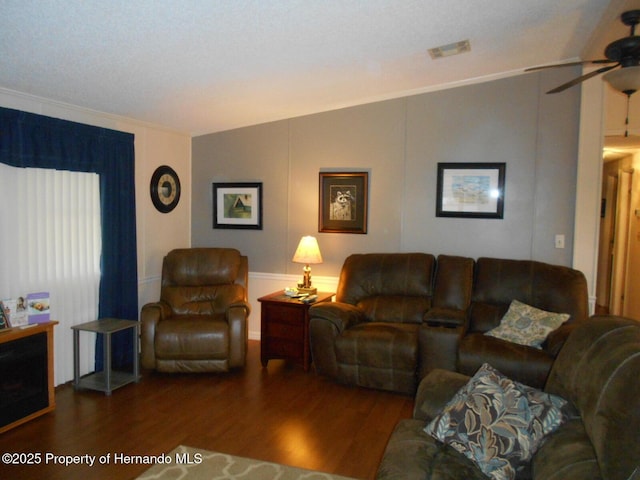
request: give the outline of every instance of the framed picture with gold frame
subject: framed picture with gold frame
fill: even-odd
[[[367,234],[368,209],[368,172],[319,172],[319,232]]]

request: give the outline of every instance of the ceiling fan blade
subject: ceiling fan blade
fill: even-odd
[[[551,94],[559,93],[586,80],[617,67],[620,63],[610,66],[603,67],[574,79],[551,90],[545,93]]]
[[[545,69],[564,67],[573,66],[594,64],[598,64],[617,63],[613,60],[605,59],[599,59],[597,60],[589,60],[573,62],[558,64],[553,64],[527,68],[524,70],[525,72],[534,71]]]

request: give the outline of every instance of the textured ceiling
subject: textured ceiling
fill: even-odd
[[[612,20],[630,2],[621,0],[341,0],[107,0],[1,0],[0,5],[0,88],[161,125],[196,135],[317,112],[518,73],[525,67],[579,58],[596,42],[601,20]],[[467,39],[471,42],[471,52],[432,61],[427,49]]]

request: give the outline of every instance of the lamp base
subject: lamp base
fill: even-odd
[[[299,285],[297,288],[298,292],[301,293],[305,294],[313,295],[317,294],[317,288],[313,287],[308,287],[306,288]]]

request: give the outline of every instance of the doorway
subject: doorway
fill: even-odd
[[[602,195],[596,293],[596,313],[621,315],[640,320],[640,278],[640,139],[636,137],[622,137],[613,136],[605,138],[605,146],[603,156]]]

